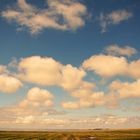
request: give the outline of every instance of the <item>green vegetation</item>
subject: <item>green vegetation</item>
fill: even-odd
[[[140,140],[140,129],[134,129],[132,130],[99,130],[75,131],[67,131],[51,132],[47,132],[41,131],[43,132],[35,131],[0,131],[0,140]]]

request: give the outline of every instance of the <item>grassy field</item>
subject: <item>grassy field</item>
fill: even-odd
[[[0,131],[0,140],[140,140],[140,129],[134,130],[135,129],[131,130],[130,129],[128,130],[99,130],[81,131],[68,131],[50,132],[46,132],[30,131],[26,132],[18,131]]]

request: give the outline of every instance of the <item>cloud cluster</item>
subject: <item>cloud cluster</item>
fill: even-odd
[[[119,105],[119,100],[121,99],[119,94],[116,94],[115,91],[113,92],[106,93],[102,91],[96,91],[93,89],[86,89],[82,88],[84,89],[79,89],[74,91],[69,94],[76,99],[76,101],[72,101],[62,102],[62,107],[66,109],[73,109],[90,108],[94,108],[99,106],[103,106],[109,108],[117,108]]]
[[[0,120],[0,128],[7,128],[13,127],[13,129],[14,129],[21,126],[21,128],[23,128],[25,124],[26,131],[28,128],[28,124],[32,124],[31,125],[31,129],[35,129],[32,127],[34,123],[34,125],[37,125],[36,128],[39,128],[39,125],[42,124],[46,127],[46,124],[48,123],[43,123],[48,120],[48,121],[52,119],[52,115],[56,116],[63,115],[64,115],[64,112],[60,111],[57,111],[51,108],[52,109],[48,109],[48,107],[40,108],[41,109],[37,108],[29,107],[28,108],[17,106],[11,106],[7,107],[0,107],[0,113],[1,111]],[[56,121],[54,118],[54,125]]]
[[[88,15],[87,7],[78,0],[50,0],[46,0],[46,7],[42,9],[35,6],[27,2],[27,0],[17,0],[17,3],[15,7],[11,8],[9,8],[1,12],[1,16],[7,20],[10,21],[15,22],[20,26],[19,30],[23,29],[23,27],[24,27],[28,28],[31,34],[36,34],[43,30],[43,29],[50,28],[64,31],[67,30],[75,30],[85,25],[86,16]],[[127,10],[123,9],[121,10],[117,10],[110,13],[105,13],[107,14],[101,13],[101,14],[99,18],[100,25],[102,29],[102,32],[106,32],[108,26],[113,25],[115,25],[127,20],[133,16],[133,13]]]
[[[14,77],[7,74],[2,73],[0,76],[0,90],[3,92],[11,93],[16,91],[23,85],[18,79],[25,82],[38,84],[36,85],[41,86],[56,86],[60,87],[64,90],[70,94],[74,100],[70,101],[62,101],[61,106],[66,109],[72,109],[89,108],[93,107],[102,106],[112,108],[118,107],[120,100],[131,98],[135,98],[140,97],[139,91],[140,81],[139,83],[140,75],[140,70],[139,72],[140,65],[140,61],[139,59],[132,61],[128,61],[126,57],[109,55],[100,54],[98,55],[92,55],[89,59],[85,60],[80,68],[74,67],[70,64],[64,65],[50,57],[46,57],[34,56],[23,58],[16,64],[16,68],[18,69],[18,73],[14,74]],[[29,90],[25,99],[20,102],[19,105],[22,108],[28,108],[32,107],[37,108],[51,107],[53,104],[52,98],[53,98],[52,94],[45,90],[36,87]],[[119,76],[131,77],[132,79],[137,81],[131,82],[123,82],[115,80],[108,84],[108,92],[101,91],[98,86],[91,82],[87,80],[86,82],[84,79],[87,74],[85,70],[94,72],[103,78],[109,78]],[[115,50],[117,54],[124,55],[132,55],[133,53],[126,48],[124,49],[117,47],[118,51]],[[1,66],[1,72],[7,68],[5,66]],[[133,48],[129,48],[130,50],[134,50]]]
[[[93,93],[89,95],[90,94],[85,94],[85,97],[79,97],[79,100],[78,101],[68,102],[64,102],[62,103],[62,107],[68,109],[73,109],[86,108],[99,106],[104,105],[105,102],[104,97],[105,99],[104,94],[103,92],[96,92],[94,93],[93,91]]]
[[[74,90],[71,92],[70,93],[71,96],[77,99],[76,101],[62,102],[62,107],[68,109],[76,109],[89,107],[93,107],[101,105],[105,104],[104,103],[104,93],[102,92],[95,92],[94,89],[96,87],[95,84],[88,82],[86,82],[82,85],[78,88],[79,89]]]
[[[17,3],[17,8],[10,8],[2,12],[2,17],[10,21],[14,21],[18,23],[22,28],[24,26],[28,28],[32,34],[35,34],[46,28],[51,28],[61,30],[75,30],[80,27],[84,26],[85,22],[84,16],[87,14],[87,10],[85,5],[77,1],[73,0],[47,0],[47,8],[43,9],[40,9],[30,4],[28,4],[26,0],[18,0]]]
[[[111,109],[118,108],[119,106],[119,102],[124,99],[129,99],[129,98],[133,99],[140,98],[140,93],[139,89],[140,85],[140,80],[138,80],[131,83],[129,82],[113,81],[109,86],[109,88],[108,93],[101,92],[97,92],[91,89],[84,89],[76,90],[71,93],[71,96],[77,99],[76,101],[72,101],[62,102],[62,107],[66,109],[75,109],[88,108],[92,108],[100,106],[103,106]]]
[[[105,52],[109,54],[110,55],[123,56],[129,56],[129,57],[137,53],[137,50],[134,48],[129,46],[121,47],[116,44],[112,44],[114,45],[111,45],[105,49]]]
[[[118,11],[114,11],[110,13],[104,14],[103,13],[100,15],[100,19],[98,20],[100,20],[100,24],[102,28],[102,32],[106,32],[106,28],[110,25],[113,25],[121,23],[123,21],[127,20],[133,16],[132,12],[125,10],[116,10]]]
[[[129,62],[126,57],[109,55],[100,54],[98,55],[93,55],[88,59],[83,62],[82,67],[78,68],[73,66],[69,64],[64,65],[50,57],[46,57],[34,56],[23,58],[18,62],[16,66],[19,72],[14,75],[19,78],[17,79],[12,76],[5,74],[0,74],[0,80],[2,81],[0,85],[0,91],[5,92],[11,93],[16,91],[23,85],[18,79],[22,81],[30,83],[34,83],[40,86],[56,86],[60,87],[67,92],[76,100],[72,101],[63,101],[61,104],[63,108],[70,109],[74,109],[87,108],[99,106],[105,106],[111,108],[118,107],[120,100],[130,98],[135,98],[140,97],[139,93],[139,89],[140,83],[139,85],[140,73],[139,69],[140,67],[140,59]],[[35,108],[49,106],[53,105],[52,99],[52,95],[46,90],[41,89],[36,87],[29,90],[25,99],[20,102],[19,106],[27,108],[32,107],[37,107]],[[97,74],[103,78],[109,78],[117,76],[125,76],[133,78],[134,82],[128,83],[130,82],[123,82],[115,80],[108,84],[108,92],[100,91],[98,86],[91,82],[83,80],[87,74],[85,70],[92,71]]]
[[[110,78],[119,76],[126,77],[130,77],[134,80],[137,80],[133,82],[129,82],[113,81],[112,83],[108,84],[108,90],[107,92],[103,91],[97,91],[98,87],[95,89],[95,86],[82,86],[74,91],[70,92],[70,95],[76,99],[75,101],[71,101],[65,102],[62,103],[62,107],[68,109],[75,109],[100,106],[105,106],[111,108],[115,108],[119,106],[119,101],[124,99],[133,98],[139,98],[140,96],[139,88],[140,84],[139,80],[140,78],[140,70],[139,72],[140,64],[140,59],[129,62],[125,57],[120,56],[116,56],[100,54],[101,55],[94,55],[88,59],[84,61],[82,65],[84,69],[89,70],[87,71],[92,71],[100,76],[100,77],[105,78]]]
[[[83,82],[83,78],[86,74],[84,70],[76,68],[69,64],[65,65],[62,64],[56,61],[52,58],[36,56],[32,56],[21,60],[18,66],[19,72],[19,73],[18,77],[23,80],[28,82],[35,83],[42,85],[49,86],[59,86],[68,91],[71,90],[75,89],[80,86]]]
[[[77,119],[71,119],[65,120],[67,119],[62,119],[46,118],[42,119],[43,117],[44,116],[39,117],[29,116],[22,118],[23,117],[17,118],[16,123],[27,124],[32,124],[35,123],[36,125],[39,120],[40,122],[40,124],[44,124],[52,126],[60,126],[65,127],[67,126],[72,127],[78,125],[78,127],[81,123],[81,126],[85,126],[83,125],[87,123],[89,127],[90,124],[92,127],[94,123],[94,126],[99,126],[104,124],[104,127],[109,126],[111,125],[116,126],[119,124],[120,125],[128,123],[129,120],[132,120],[136,122],[139,122],[139,118],[134,117],[130,118],[126,117],[121,117],[110,115],[102,115],[104,116],[99,116]],[[87,125],[86,126],[87,128]]]
[[[109,55],[100,54],[98,55],[94,55],[90,58],[84,61],[81,67],[74,67],[69,64],[64,65],[50,57],[33,56],[20,59],[16,64],[17,74],[11,74],[9,70],[7,74],[6,66],[1,66],[0,83],[0,91],[10,93],[16,92],[22,85],[21,81],[26,83],[35,83],[36,87],[29,89],[26,95],[22,100],[15,104],[15,106],[3,107],[0,108],[1,115],[0,118],[0,126],[9,128],[13,126],[17,128],[32,128],[33,123],[38,128],[66,128],[67,125],[70,128],[78,128],[108,127],[112,128],[115,127],[127,127],[134,126],[139,127],[139,117],[130,117],[106,116],[96,116],[89,118],[82,118],[80,115],[80,118],[66,118],[68,117],[63,110],[66,109],[78,109],[87,108],[104,107],[112,109],[120,107],[121,100],[132,99],[140,98],[139,86],[140,88],[140,70],[139,72],[140,64],[140,60],[128,61],[126,57]],[[106,91],[101,90],[99,85],[85,79],[87,74],[86,70],[91,71],[101,76],[101,78],[108,78],[116,76],[125,76],[133,78],[133,82],[123,82],[120,80],[113,80],[106,85],[108,86]],[[41,86],[59,86],[68,93],[73,98],[61,101],[62,112],[54,109],[54,94],[45,89],[39,88]]]
[[[79,119],[79,116],[74,118],[73,117],[65,118],[57,118],[43,114],[41,115],[29,115],[22,117],[24,116],[19,116],[15,118],[10,118],[11,115],[8,116],[3,118],[4,117],[0,116],[0,125],[3,126],[9,126],[7,127],[13,129],[17,128],[26,129],[26,130],[31,128],[34,129],[44,129],[51,128],[56,129],[60,128],[65,129],[73,129],[77,128],[81,129],[89,129],[89,128],[93,129],[93,127],[96,128],[120,128],[123,126],[125,126],[127,128],[133,127],[138,128],[140,123],[140,117],[136,116],[128,117],[124,117],[112,115],[102,115],[94,116],[88,117],[90,116],[84,117],[80,117]],[[3,113],[3,112],[7,110],[3,109],[0,109],[3,115],[6,113]],[[36,127],[32,128],[32,126],[33,125]]]
[[[50,118],[51,120],[52,116],[52,115],[57,116],[64,115],[66,112],[59,110],[55,110],[53,106],[54,102],[53,101],[54,95],[47,90],[36,87],[32,87],[34,88],[29,89],[25,97],[20,101],[14,105],[9,106],[5,107],[0,107],[0,113],[1,111],[0,120],[0,128],[9,128],[14,126],[14,128],[19,127],[21,126],[23,129],[23,125],[32,124],[31,127],[32,128],[33,128],[32,125],[34,124],[38,125],[41,124]],[[27,128],[29,126],[25,126],[27,130]],[[54,123],[55,125],[55,121],[54,119]],[[38,128],[37,126],[36,128]],[[45,124],[44,125],[45,127]]]

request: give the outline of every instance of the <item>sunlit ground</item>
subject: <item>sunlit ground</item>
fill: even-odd
[[[63,131],[47,132],[41,131],[43,132],[35,131],[23,131],[25,132],[17,131],[1,131],[0,134],[0,140],[140,140],[140,129],[129,129],[125,130],[90,130],[78,131],[80,130],[74,131]]]

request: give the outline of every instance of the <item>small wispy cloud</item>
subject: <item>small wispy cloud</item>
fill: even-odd
[[[108,54],[112,55],[125,56],[129,56],[129,57],[137,53],[137,50],[135,48],[128,46],[120,47],[120,46],[116,44],[113,44],[105,48],[105,52]]]
[[[118,11],[114,11],[110,13],[105,14],[103,13],[102,12],[99,19],[101,28],[102,28],[102,32],[106,32],[108,26],[112,25],[116,25],[119,24],[123,21],[127,20],[133,16],[133,13],[129,11],[125,10],[116,10]]]

